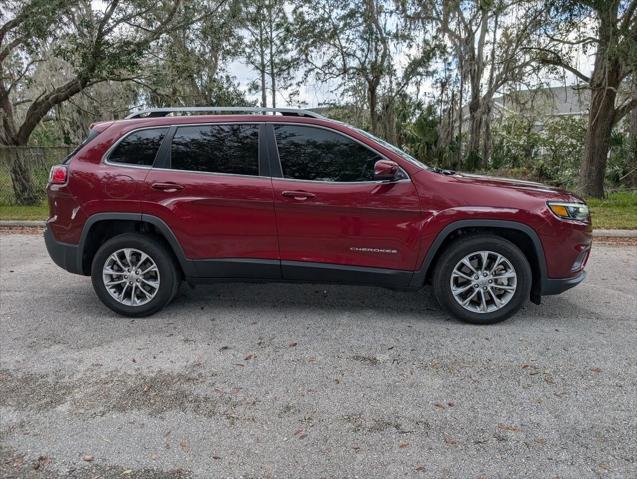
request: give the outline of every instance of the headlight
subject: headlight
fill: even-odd
[[[584,222],[589,222],[590,220],[588,205],[581,203],[549,202],[547,204],[551,211],[560,219],[572,220]]]

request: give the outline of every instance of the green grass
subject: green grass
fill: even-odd
[[[586,199],[591,211],[593,227],[597,229],[637,229],[637,191],[624,191],[610,193],[607,198],[601,200],[592,198]]]
[[[45,203],[41,205],[33,206],[12,206],[0,205],[0,220],[46,220],[48,216],[48,207]]]
[[[591,214],[594,228],[611,229],[637,229],[637,191],[623,191],[610,193],[606,199],[601,200],[592,198],[587,200],[591,210]],[[0,205],[0,220],[45,220],[48,215],[48,208],[46,204],[36,206],[4,206]]]

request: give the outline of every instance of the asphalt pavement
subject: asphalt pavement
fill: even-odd
[[[151,478],[286,477],[567,478],[637,478],[637,247],[595,244],[585,283],[559,296],[544,298],[542,305],[527,304],[512,320],[482,328],[459,323],[440,311],[430,290],[403,293],[370,287],[274,284],[222,284],[183,290],[169,307],[153,317],[138,319],[117,317],[98,302],[89,279],[60,270],[47,256],[42,238],[36,235],[0,235],[0,478]]]

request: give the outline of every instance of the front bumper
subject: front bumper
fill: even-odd
[[[559,294],[580,284],[586,277],[587,272],[583,270],[575,276],[570,278],[559,278],[561,279],[546,278],[542,280],[542,288],[541,295],[554,295]]]
[[[44,238],[47,250],[49,255],[56,265],[74,274],[83,274],[82,269],[81,259],[79,255],[79,246],[56,241],[49,228],[46,228],[44,232]]]

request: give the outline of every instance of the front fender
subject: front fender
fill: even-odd
[[[526,235],[533,245],[537,257],[541,284],[545,285],[547,278],[547,270],[544,250],[540,239],[535,229],[524,223],[511,219],[481,218],[468,219],[455,219],[461,209],[465,218],[468,208],[453,208],[454,212],[447,210],[433,217],[438,219],[435,227],[424,226],[423,249],[425,253],[419,268],[412,277],[410,287],[418,288],[423,286],[436,255],[449,236],[457,230],[471,228],[505,229],[519,231]],[[494,208],[470,209],[472,216],[486,215],[487,211],[493,213]],[[497,209],[498,214],[507,215],[520,214],[519,210],[511,209]]]

